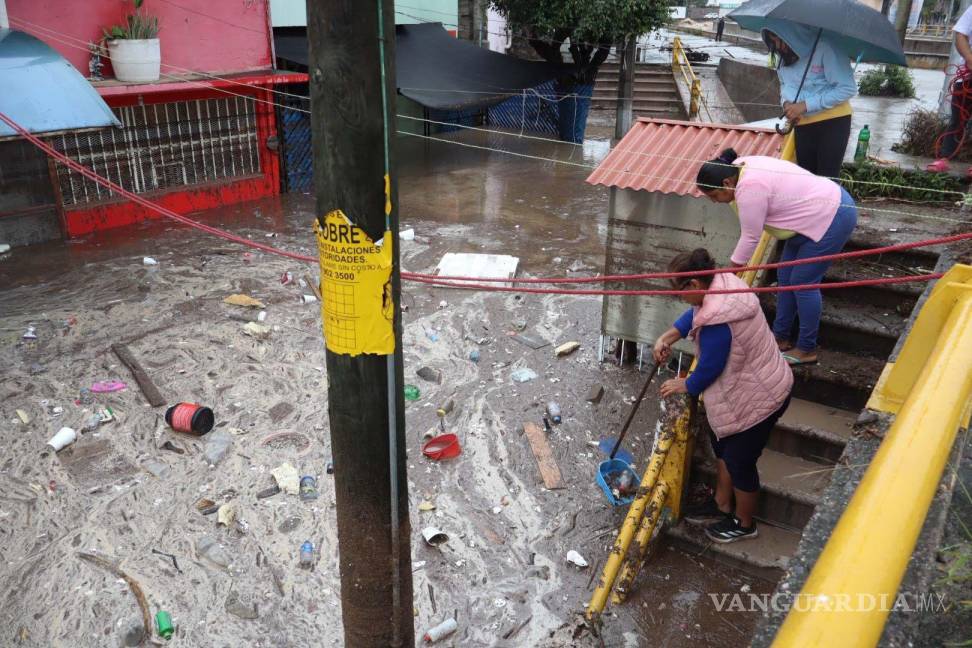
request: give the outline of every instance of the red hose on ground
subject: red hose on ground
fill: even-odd
[[[972,239],[972,232],[940,238],[785,262],[700,271],[648,273],[635,275],[612,275],[584,278],[549,278],[499,279],[468,277],[449,277],[416,273],[401,272],[402,278],[409,281],[459,289],[501,292],[519,292],[539,294],[606,295],[670,295],[738,293],[743,292],[781,292],[811,289],[832,289],[926,281],[941,278],[941,274],[914,275],[843,282],[780,287],[763,287],[718,291],[694,290],[622,290],[536,289],[483,285],[489,283],[594,283],[692,277],[787,267],[809,263],[859,257],[943,244]],[[86,177],[137,204],[172,219],[218,237],[272,254],[310,263],[318,263],[318,258],[284,250],[250,240],[196,221],[150,201],[129,191],[68,157],[25,129],[0,111],[0,119],[27,140],[51,157]],[[479,283],[454,283],[474,281]]]
[[[957,129],[944,131],[935,141],[933,149],[936,159],[942,159],[941,146],[945,138],[950,135],[958,135],[959,139],[955,149],[947,159],[951,159],[961,148],[966,138],[966,127],[971,116],[967,106],[972,104],[972,72],[964,64],[960,65],[950,65],[946,67],[946,74],[952,76],[948,86],[948,90],[953,111],[957,111],[959,115],[959,124]],[[961,80],[961,87],[958,86]]]

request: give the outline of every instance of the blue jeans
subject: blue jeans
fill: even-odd
[[[822,298],[820,289],[778,292],[776,315],[772,330],[779,340],[790,340],[795,318],[799,319],[799,336],[796,346],[799,350],[809,352],[816,348],[822,308]],[[841,188],[841,203],[829,228],[819,242],[815,242],[805,236],[799,234],[787,240],[780,260],[784,262],[832,254],[840,252],[850,237],[857,223],[858,213],[854,200],[846,190]],[[778,284],[782,286],[820,283],[832,262],[817,262],[782,268],[778,270]]]

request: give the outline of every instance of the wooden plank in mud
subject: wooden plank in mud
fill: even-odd
[[[142,392],[152,407],[158,407],[166,404],[166,401],[148,375],[127,346],[123,344],[113,344],[111,348],[121,361],[131,372]]]
[[[561,489],[565,487],[560,471],[552,452],[543,429],[535,423],[525,422],[523,426],[533,453],[537,461],[544,484],[547,489]]]

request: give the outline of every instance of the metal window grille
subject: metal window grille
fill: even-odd
[[[113,108],[124,126],[77,133],[66,133],[55,138],[55,146],[64,154],[134,193],[144,193],[178,187],[211,183],[230,178],[256,175],[261,172],[256,117],[249,101],[239,97]],[[65,206],[95,203],[116,198],[111,191],[59,164],[58,175]]]

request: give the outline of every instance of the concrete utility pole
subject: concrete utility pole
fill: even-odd
[[[364,648],[414,646],[410,540],[404,434],[403,369],[401,347],[397,190],[392,164],[395,133],[395,30],[393,0],[308,0],[308,29],[311,117],[323,302],[322,313],[327,350],[328,406],[337,511],[338,547],[322,547],[328,553],[339,552],[344,645]]]
[[[906,41],[908,25],[913,4],[912,0],[898,0],[897,7],[895,26],[899,38],[899,42],[904,46]]]
[[[940,97],[939,114],[947,118],[951,113],[951,97],[949,93],[949,86],[952,78],[946,69],[946,73]],[[953,41],[947,68],[952,68],[952,66],[960,66],[964,64],[964,60],[955,46]],[[961,0],[958,12],[955,15],[957,21],[972,5],[972,0]]]
[[[619,68],[618,87],[618,100],[616,110],[616,122],[615,137],[618,141],[630,130],[633,120],[633,94],[636,64],[635,60],[637,40],[637,35],[628,35],[625,40]]]

